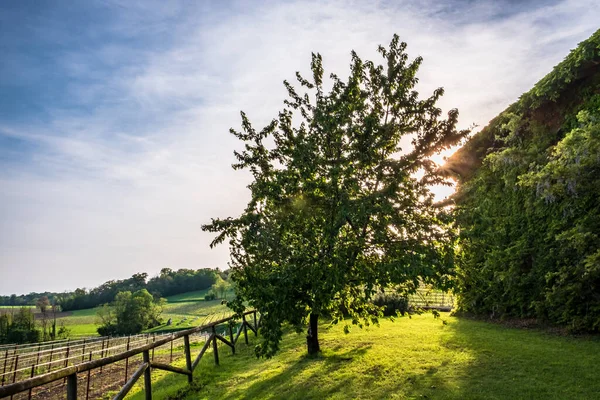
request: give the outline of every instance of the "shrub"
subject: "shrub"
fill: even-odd
[[[207,301],[216,300],[216,295],[212,292],[208,293],[207,293],[204,298],[206,302]]]
[[[384,316],[391,316],[399,314],[404,315],[408,310],[408,299],[406,296],[394,293],[383,293],[378,295],[373,299],[373,303],[378,306],[383,307],[383,312]]]

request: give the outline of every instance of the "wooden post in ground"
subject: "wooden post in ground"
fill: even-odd
[[[258,328],[257,323],[257,314],[256,310],[254,310],[253,317],[254,322],[254,326],[255,330],[254,331],[256,337],[257,335]]]
[[[172,363],[173,359],[173,343],[174,341],[172,337],[172,340],[170,342],[170,363]]]
[[[38,346],[36,361],[36,363],[34,364],[39,364],[40,358],[41,342]]]
[[[144,378],[145,398],[147,400],[152,400],[151,379],[151,373],[150,358],[149,353],[147,350],[143,352],[143,360],[147,365],[147,367],[144,372]]]
[[[83,341],[82,354],[81,359],[81,363],[83,363],[84,359],[85,352],[86,340],[84,337]]]
[[[16,381],[16,377],[17,373],[18,361],[19,355],[18,353],[15,357],[14,371],[13,376],[13,383],[17,382]]]
[[[154,361],[154,348],[152,348],[152,351],[151,360]],[[155,342],[156,338],[156,334],[153,334],[153,343]]]
[[[1,385],[4,386],[5,380],[5,376],[7,363],[8,357],[8,348],[5,352],[5,356],[4,363],[2,379]]]
[[[70,348],[70,346],[67,346],[66,354],[65,358],[65,362],[64,366],[66,369],[68,362]],[[65,377],[63,380],[63,386],[66,382],[67,378]]]
[[[186,365],[187,369],[191,372],[193,372],[192,365],[191,356],[191,352],[189,339],[189,335],[185,335],[184,338],[184,348],[186,360]],[[193,378],[191,373],[189,376],[188,374],[188,382],[191,383]]]
[[[247,322],[244,314],[243,317],[243,325],[242,325],[245,341],[246,345],[248,345],[249,344],[247,330]]]
[[[129,358],[126,358],[125,367],[125,378],[124,382],[127,383],[128,377],[128,370]],[[130,347],[130,342],[131,336],[128,336],[127,345],[127,351],[129,351]]]
[[[228,327],[230,341],[232,344],[232,354],[235,355],[235,346],[233,334],[233,328],[231,322],[229,320]]]
[[[70,346],[68,346],[66,350],[65,360],[64,367],[67,367],[68,365],[68,361],[70,350]]]
[[[33,378],[34,376],[35,368],[36,364],[33,364],[31,368],[31,372],[30,377]],[[28,399],[31,400],[32,396],[32,392],[33,388],[30,388],[28,392]]]
[[[101,358],[104,358],[104,349],[105,345],[104,340],[103,338],[102,343],[101,354]],[[102,372],[102,366],[100,366],[100,372]]]
[[[212,327],[213,353],[214,357],[215,365],[219,365],[218,348],[218,346],[216,336],[216,329],[214,325]]]
[[[86,400],[90,399],[89,398],[89,394],[91,375],[91,368],[87,373],[86,393]],[[92,351],[90,351],[89,356],[89,361],[92,361]]]
[[[78,374],[74,373],[72,374],[67,376],[67,400],[77,400],[77,375]]]
[[[51,347],[48,366],[48,371],[50,371],[52,367],[52,363],[53,355],[54,344],[52,344]]]

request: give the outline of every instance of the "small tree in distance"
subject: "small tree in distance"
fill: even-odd
[[[49,336],[47,329],[48,318],[49,318],[48,312],[50,305],[49,300],[47,296],[43,296],[36,300],[36,306],[40,311],[41,317],[41,321],[43,340],[47,340]]]
[[[211,287],[212,292],[215,294],[216,298],[224,299],[226,300],[227,291],[229,290],[231,286],[230,283],[225,280],[218,275],[216,277],[216,281]]]
[[[231,258],[231,277],[236,286],[236,298],[228,304],[239,314],[248,304],[262,313],[261,342],[256,348],[257,355],[270,357],[278,350],[284,322],[290,323],[299,332],[308,324],[307,347],[309,355],[320,351],[317,328],[319,316],[328,315],[336,323],[347,317],[356,325],[376,323],[382,311],[371,302],[372,296],[385,287],[402,284],[406,290],[416,289],[420,281],[448,285],[452,267],[454,236],[449,227],[451,220],[447,212],[435,207],[430,186],[446,182],[429,157],[459,142],[469,131],[456,129],[458,111],[452,109],[444,120],[436,103],[443,93],[441,88],[422,101],[414,89],[421,57],[409,61],[405,45],[395,34],[388,49],[379,47],[385,66],[362,60],[352,51],[351,74],[346,83],[332,73],[333,86],[329,93],[324,93],[322,57],[312,54],[312,81],[295,74],[306,93],[299,93],[288,82],[284,82],[289,94],[285,109],[264,129],[256,131],[242,111],[242,132],[230,131],[244,143],[245,151],[235,153],[238,160],[235,169],[250,169],[254,179],[250,185],[251,199],[242,215],[236,218],[214,219],[202,229],[218,234],[210,247],[229,239]]]
[[[141,332],[146,329],[154,327],[161,323],[161,318],[160,316],[166,299],[161,299],[155,300],[151,294],[145,289],[141,289],[133,293],[126,291],[117,293],[112,303],[103,305],[97,312],[97,316],[101,325],[97,330],[101,336],[105,336],[119,334],[136,334]]]

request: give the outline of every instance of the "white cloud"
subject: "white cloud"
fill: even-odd
[[[210,237],[199,230],[211,217],[237,215],[246,203],[247,174],[231,171],[233,149],[239,146],[227,132],[230,127],[239,127],[239,110],[245,110],[258,127],[276,116],[285,95],[282,79],[292,80],[296,69],[307,73],[311,50],[323,54],[326,71],[347,75],[351,48],[364,58],[375,59],[377,44],[387,44],[395,31],[407,42],[410,56],[423,55],[420,89],[425,95],[437,86],[445,86],[444,108],[459,107],[463,127],[475,123],[483,125],[542,77],[578,43],[595,31],[600,14],[589,1],[567,1],[520,12],[507,18],[495,18],[500,10],[491,2],[474,6],[440,7],[437,2],[422,5],[357,2],[270,2],[248,9],[240,2],[231,10],[159,2],[160,8],[129,2],[108,2],[119,11],[107,32],[129,39],[145,34],[163,38],[155,47],[115,40],[101,47],[70,52],[59,62],[71,80],[65,89],[81,109],[46,104],[51,122],[0,126],[0,134],[39,145],[29,162],[10,166],[0,174],[0,263],[1,273],[0,292],[73,289],[78,286],[94,286],[105,280],[126,277],[143,270],[154,274],[164,267],[226,266],[228,248],[208,249]],[[29,276],[26,281],[8,271],[21,271]]]

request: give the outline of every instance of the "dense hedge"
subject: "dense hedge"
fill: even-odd
[[[529,92],[494,120],[449,161],[449,170],[460,175],[456,212],[460,233],[460,252],[458,263],[459,308],[465,311],[497,317],[535,317],[566,325],[577,331],[600,331],[600,30],[584,42]]]
[[[398,314],[404,315],[409,309],[408,296],[402,295],[395,293],[382,293],[375,296],[373,300],[373,303],[378,306],[383,307],[382,311],[384,316],[394,316]]]

